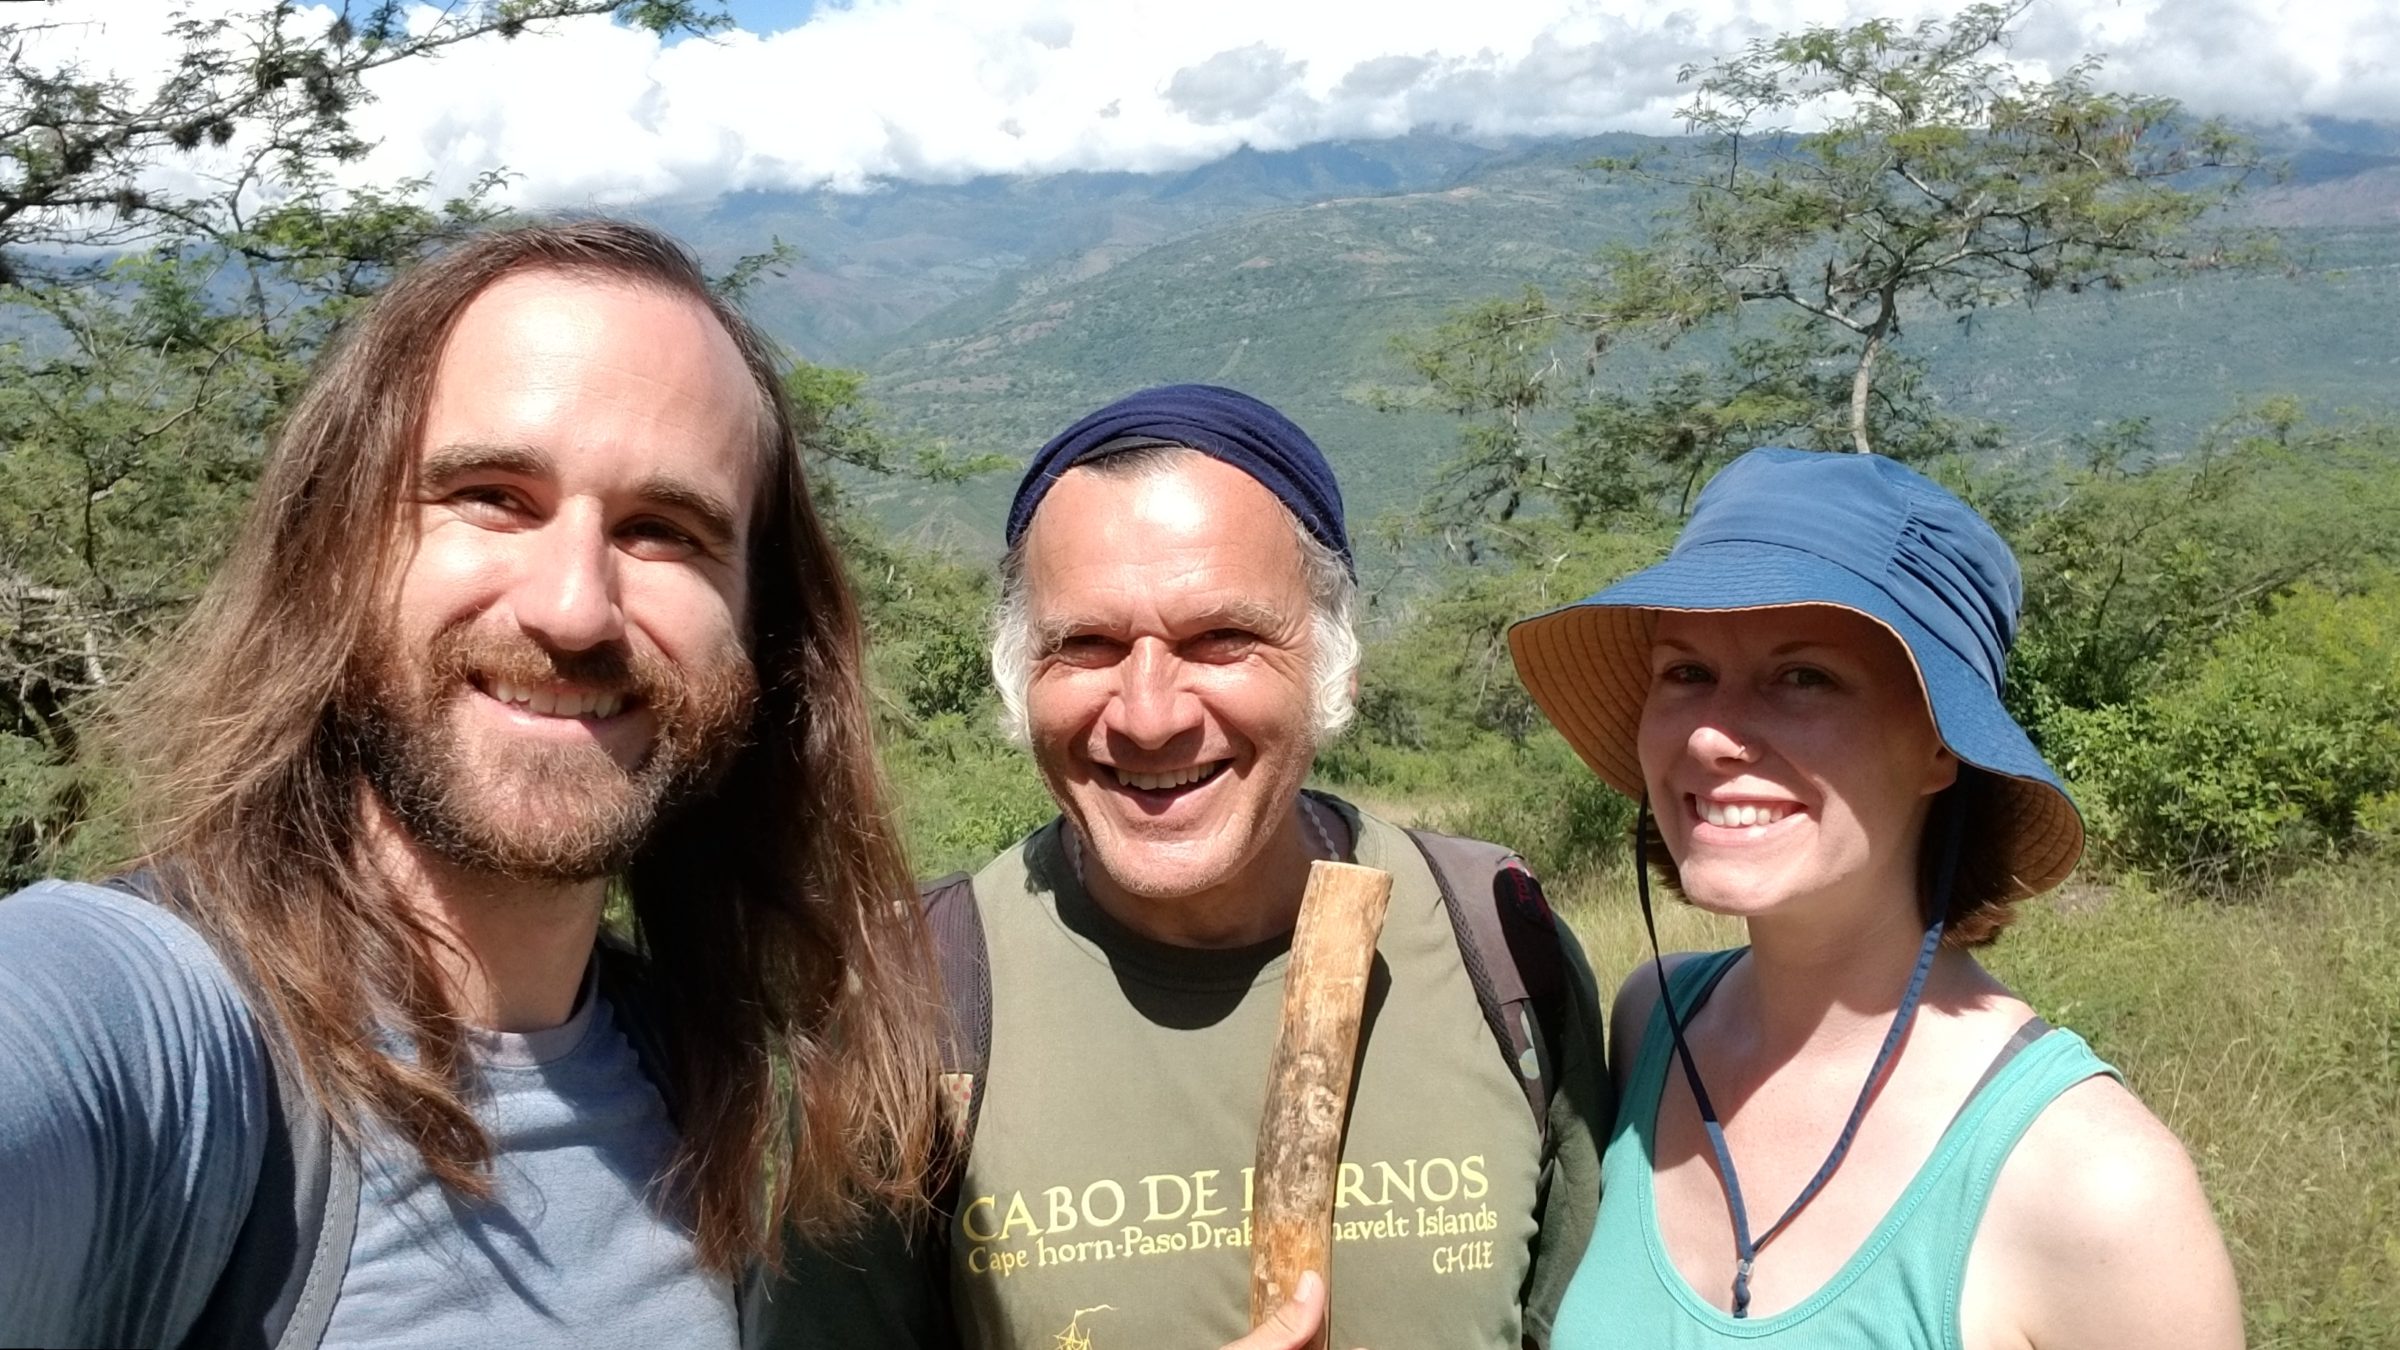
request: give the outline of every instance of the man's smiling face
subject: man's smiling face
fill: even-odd
[[[413,492],[400,523],[407,559],[352,697],[374,784],[412,838],[456,863],[529,879],[590,879],[621,867],[670,797],[709,778],[740,747],[756,690],[745,641],[750,522],[759,473],[760,396],[728,334],[694,301],[624,283],[532,271],[495,282],[463,311],[444,347],[423,425]]]
[[[1303,558],[1289,515],[1268,490],[1239,470],[1196,454],[1155,469],[1123,474],[1073,469],[1050,490],[1025,538],[1025,579],[1038,655],[1026,699],[1034,755],[1050,788],[1111,882],[1143,901],[1206,905],[1260,881],[1251,875],[1276,832],[1290,828],[1295,799],[1313,760],[1311,608]]]

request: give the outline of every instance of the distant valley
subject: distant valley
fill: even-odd
[[[785,276],[765,279],[749,299],[755,314],[804,357],[869,370],[871,397],[896,424],[968,451],[1024,456],[1067,421],[1131,387],[1181,378],[1236,384],[1286,408],[1327,446],[1360,520],[1413,504],[1455,439],[1456,425],[1432,411],[1380,411],[1416,392],[1390,341],[1462,304],[1527,286],[1570,286],[1603,243],[1638,237],[1675,198],[1645,184],[1589,171],[1593,157],[1677,147],[1637,138],[1486,144],[1425,134],[1269,154],[1247,151],[1181,175],[1083,174],[941,186],[893,185],[872,194],[751,194],[649,211],[718,263],[782,237],[801,257]],[[2320,416],[2400,407],[2400,134],[2354,126],[2327,128],[2291,152],[2292,177],[2246,197],[2244,214],[2283,233],[2289,266],[2271,273],[2204,275],[2113,294],[2055,295],[2032,307],[1922,317],[1906,336],[1952,407],[2003,423],[2029,448],[2045,448],[2117,417],[2147,417],[2170,448],[2251,398],[2289,392]],[[980,556],[992,549],[1008,483],[988,480],[957,487],[861,483],[880,513],[918,538]],[[1673,354],[1628,353],[1599,374],[1633,383]]]

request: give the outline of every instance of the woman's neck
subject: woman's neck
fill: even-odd
[[[1862,1041],[1881,1042],[1902,999],[1925,936],[1915,904],[1887,904],[1829,923],[1820,916],[1779,915],[1754,918],[1749,925],[1751,950],[1727,1008],[1759,1053],[1778,1060],[1810,1052],[1840,1052]],[[1925,994],[1929,1001],[1974,962],[1961,952],[1940,953]]]

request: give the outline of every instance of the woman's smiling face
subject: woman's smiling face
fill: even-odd
[[[1915,893],[1919,842],[1932,797],[1956,779],[1957,759],[1939,742],[1914,665],[1896,635],[1858,612],[1823,604],[1712,613],[1662,611],[1656,619],[1638,752],[1657,823],[1687,895],[1704,909],[1746,917],[1769,914],[1817,895]]]

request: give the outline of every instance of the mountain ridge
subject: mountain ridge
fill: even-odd
[[[1484,144],[1426,132],[1407,138],[1238,154],[1176,175],[1074,174],[930,187],[899,185],[864,198],[755,194],[653,214],[716,259],[777,233],[802,251],[801,263],[746,298],[755,315],[805,357],[865,368],[870,396],[899,427],[968,452],[1022,457],[1077,414],[1143,383],[1188,379],[1235,383],[1285,408],[1328,447],[1359,519],[1412,506],[1456,441],[1457,424],[1411,403],[1418,390],[1390,344],[1465,304],[1534,286],[1571,287],[1601,244],[1638,237],[1678,194],[1584,168],[1596,156],[1680,150],[1689,140],[1627,136]],[[2396,364],[2373,343],[2400,294],[2400,131],[2346,126],[2293,144],[2289,177],[2239,198],[2243,218],[2282,231],[2291,260],[2284,272],[2187,277],[2119,294],[2048,297],[2035,306],[1914,316],[1905,346],[1927,360],[1936,388],[1953,408],[2004,423],[2021,444],[2056,447],[2116,416],[2148,417],[2170,447],[2251,397],[2290,391],[2319,413],[2390,409]],[[855,488],[885,519],[972,553],[992,548],[1007,485],[988,480],[958,486],[868,481]],[[1634,351],[1602,372],[1631,386],[1689,354]]]

